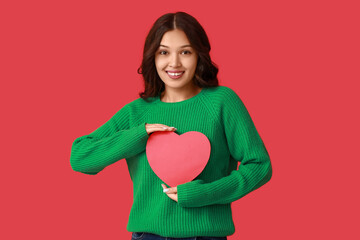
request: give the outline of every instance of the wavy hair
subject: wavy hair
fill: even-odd
[[[219,85],[217,76],[218,72],[218,66],[212,61],[209,53],[211,48],[207,35],[200,23],[192,16],[184,12],[176,12],[174,13],[168,13],[163,15],[156,20],[149,32],[146,38],[143,53],[143,57],[142,62],[137,71],[138,73],[143,75],[144,84],[145,88],[144,92],[140,92],[139,96],[144,99],[159,95],[165,88],[164,84],[157,72],[155,64],[155,54],[159,47],[163,35],[168,31],[176,29],[182,30],[186,35],[192,46],[196,51],[198,55],[198,59],[194,77],[194,84],[200,87],[211,87]]]

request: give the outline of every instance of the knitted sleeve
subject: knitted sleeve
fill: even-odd
[[[97,174],[107,166],[116,162],[121,159],[133,156],[139,153],[145,149],[147,140],[149,136],[146,131],[145,123],[132,127],[129,124],[130,108],[127,104],[122,108],[104,124],[91,133],[77,138],[73,142],[71,150],[70,163],[73,170],[79,172],[86,174],[93,175]]]
[[[232,89],[225,87],[222,115],[222,121],[231,157],[242,163],[237,170],[233,170],[229,175],[212,182],[206,183],[202,179],[197,179],[177,186],[178,196],[178,204],[183,207],[200,207],[213,204],[227,204],[237,200],[254,190],[260,187],[270,180],[272,176],[272,168],[269,155],[261,138],[258,133],[252,120],[244,104],[237,94]]]

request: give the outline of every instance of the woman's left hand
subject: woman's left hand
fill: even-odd
[[[163,191],[164,189],[168,189],[168,191],[163,193],[166,193],[168,196],[169,197],[175,201],[178,202],[177,187],[177,186],[169,188],[167,188],[165,184],[161,184],[162,188],[163,186]]]

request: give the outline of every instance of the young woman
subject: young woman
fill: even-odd
[[[132,239],[215,239],[225,239],[236,231],[232,218],[231,203],[239,199],[268,182],[272,175],[272,168],[268,152],[244,104],[237,94],[229,87],[219,86],[217,77],[218,69],[211,59],[209,53],[211,48],[205,31],[195,18],[184,12],[167,13],[157,19],[147,36],[144,47],[142,63],[137,72],[143,75],[145,91],[141,93],[139,98],[125,105],[107,122],[91,133],[75,139],[72,146],[70,161],[73,171],[94,175],[121,159],[125,158],[133,185],[133,202],[126,230],[132,232]],[[199,131],[208,138],[211,145],[210,157],[204,169],[194,180],[175,186],[166,186],[149,165],[145,150],[148,138],[154,131],[173,131],[179,135],[192,131]],[[161,164],[167,165],[167,161]]]

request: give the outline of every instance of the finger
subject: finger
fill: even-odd
[[[164,125],[159,125],[157,126],[149,126],[148,128],[152,130],[161,131],[172,131],[177,130],[175,127],[171,126],[171,127]]]
[[[172,126],[170,127],[166,127],[168,126],[164,127],[160,127],[160,129],[167,131],[169,131],[178,130],[176,128]]]
[[[158,128],[159,126],[161,129],[165,129],[168,130],[166,129],[172,130],[176,129],[175,130],[177,129],[173,126],[168,126],[164,124],[159,124]]]
[[[165,193],[167,191],[169,190],[164,191],[166,189],[168,189],[166,185],[165,184],[161,184],[162,188],[163,188],[163,192]]]
[[[168,188],[165,184],[161,184],[163,188],[163,192],[166,193],[171,193],[170,190],[171,192],[171,188]]]
[[[167,127],[172,127],[164,124],[152,124],[153,128],[154,127],[160,128],[158,127],[162,128],[163,127],[169,128]]]
[[[168,194],[173,194],[177,193],[174,188],[169,188],[162,190]]]

